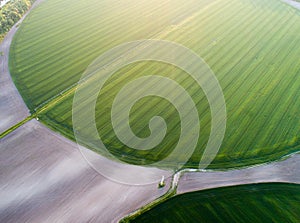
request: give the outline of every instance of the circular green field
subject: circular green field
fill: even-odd
[[[32,113],[37,113],[41,121],[70,138],[74,139],[72,123],[72,105],[76,84],[85,70],[92,61],[105,52],[120,44],[140,39],[157,39],[168,40],[181,44],[190,49],[205,60],[217,77],[224,93],[227,110],[227,128],[223,143],[210,168],[230,168],[266,162],[278,159],[285,155],[298,151],[300,147],[300,121],[299,117],[300,105],[300,66],[299,60],[300,50],[300,12],[278,0],[234,0],[226,1],[216,0],[166,1],[156,0],[152,1],[142,0],[119,1],[111,0],[97,1],[61,0],[49,0],[41,3],[24,21],[13,40],[10,53],[10,71],[17,87]],[[158,62],[148,61],[128,65],[114,74],[98,97],[95,118],[99,134],[104,143],[112,154],[123,161],[135,164],[150,164],[167,157],[177,144],[180,133],[180,119],[177,111],[171,103],[159,97],[147,97],[139,101],[131,110],[130,123],[133,132],[140,137],[146,137],[150,134],[148,123],[153,116],[160,116],[165,119],[168,129],[166,136],[160,144],[151,150],[138,151],[123,144],[116,136],[112,127],[110,113],[113,100],[122,87],[139,77],[150,75],[158,75],[170,78],[180,84],[192,98],[198,110],[201,130],[196,150],[185,166],[197,167],[208,140],[211,126],[211,116],[207,99],[201,89],[189,75],[176,67]],[[88,141],[85,145],[101,154],[95,145],[97,139]],[[156,84],[172,93],[172,89],[158,83]],[[177,99],[184,104],[180,95]],[[170,163],[172,168],[177,163]]]

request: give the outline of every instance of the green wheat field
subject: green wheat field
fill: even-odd
[[[73,139],[72,116],[72,102],[77,83],[84,71],[91,62],[103,53],[121,43],[141,39],[163,39],[181,44],[191,49],[205,60],[217,77],[223,90],[227,108],[227,130],[221,149],[209,168],[230,168],[267,162],[299,150],[300,138],[299,100],[300,94],[300,36],[300,13],[295,9],[277,0],[240,0],[220,1],[216,0],[162,1],[95,1],[50,0],[43,3],[28,16],[18,31],[13,41],[10,54],[10,70],[16,85],[32,113],[37,111],[41,120],[52,128]],[[148,121],[155,115],[161,116],[167,121],[168,131],[162,143],[149,151],[138,151],[123,145],[116,136],[110,123],[110,110],[114,97],[124,85],[138,77],[157,74],[171,78],[183,86],[196,103],[201,124],[201,130],[197,148],[186,166],[197,167],[200,158],[207,142],[210,131],[210,110],[205,96],[201,89],[190,76],[178,68],[163,63],[147,61],[127,66],[114,74],[98,97],[96,112],[96,118],[99,134],[110,152],[124,161],[135,164],[145,164],[157,161],[167,156],[177,143],[180,132],[180,120],[176,110],[169,102],[157,97],[149,97],[139,101],[134,107],[130,118],[132,130],[137,136],[144,137],[149,135]],[[93,148],[92,141],[88,147]]]

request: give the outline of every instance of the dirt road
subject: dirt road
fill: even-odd
[[[1,66],[0,71],[0,133],[1,133],[23,120],[30,115],[29,111],[22,98],[15,86],[11,78],[8,65],[9,53],[10,46],[12,41],[12,39],[17,30],[17,24],[21,23],[30,11],[34,8],[38,6],[43,0],[37,0],[32,6],[30,10],[25,14],[19,22],[12,27],[10,31],[9,31],[0,45],[0,62]]]
[[[180,194],[193,191],[213,188],[220,187],[247,184],[271,182],[278,182],[295,183],[300,184],[300,176],[299,172],[300,166],[300,154],[296,154],[283,161],[279,161],[263,165],[256,166],[243,169],[223,171],[192,172],[184,173],[180,179],[178,183],[177,193]]]

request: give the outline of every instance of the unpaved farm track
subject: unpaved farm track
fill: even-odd
[[[273,162],[268,164],[260,165],[243,169],[232,170],[224,171],[217,171],[195,172],[187,172],[183,174],[179,180],[177,188],[177,194],[180,194],[200,190],[229,186],[247,184],[261,183],[272,182],[278,182],[293,183],[300,184],[300,175],[299,171],[300,167],[300,154],[295,154],[287,159],[282,161]]]
[[[0,134],[23,120],[30,115],[29,111],[22,98],[15,86],[12,80],[10,75],[8,63],[9,57],[9,51],[12,40],[17,30],[17,25],[21,23],[31,10],[40,4],[44,0],[37,0],[28,11],[21,19],[18,23],[15,24],[7,34],[4,39],[0,45],[0,62],[1,66],[0,71]]]

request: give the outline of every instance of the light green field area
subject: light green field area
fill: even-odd
[[[215,189],[190,193],[177,196],[157,206],[151,210],[129,222],[141,222],[145,223],[150,222],[159,222],[163,223],[180,222],[204,222],[208,223],[221,222],[279,222],[298,222],[300,218],[300,205],[299,207],[300,198],[299,185],[287,184],[259,184],[255,185],[247,185]]]
[[[48,106],[38,115],[44,123],[73,139],[72,120],[72,102],[77,82],[83,72],[92,61],[111,48],[125,42],[146,38],[170,40],[190,48],[205,60],[217,77],[223,90],[227,108],[227,131],[219,153],[210,167],[215,168],[237,167],[270,161],[299,150],[300,146],[300,121],[299,117],[300,105],[300,73],[300,12],[278,0],[233,0],[227,1],[195,0],[185,1],[181,0],[171,1],[95,1],[48,0],[44,2],[30,14],[19,29],[12,44],[10,56],[10,69],[15,82],[31,111]],[[132,130],[137,136],[144,137],[149,135],[148,123],[153,116],[160,115],[165,119],[168,126],[168,132],[162,143],[150,151],[137,151],[123,145],[114,134],[110,119],[111,104],[118,91],[132,80],[145,75],[159,75],[169,77],[184,87],[197,105],[201,126],[201,135],[196,149],[187,166],[197,167],[210,133],[210,110],[204,93],[190,76],[178,68],[161,63],[148,61],[130,65],[117,72],[108,82],[98,98],[96,117],[99,134],[106,145],[114,155],[127,162],[138,164],[150,163],[161,159],[169,154],[177,143],[180,132],[180,120],[175,108],[169,102],[157,97],[148,97],[141,100],[133,107],[130,118]],[[159,86],[172,94],[172,90],[165,86]],[[91,140],[88,145],[92,148],[95,141]]]

